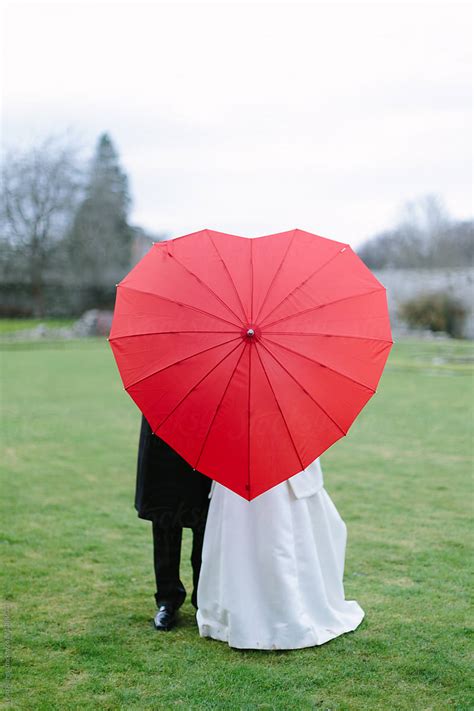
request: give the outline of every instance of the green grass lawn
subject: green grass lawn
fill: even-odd
[[[8,318],[0,318],[0,336],[13,334],[13,333],[24,330],[32,329],[42,323],[47,328],[59,328],[72,325],[75,321],[75,319],[62,318],[51,319],[53,318],[36,319],[30,318],[20,318],[16,319]]]
[[[73,342],[4,345],[2,353],[4,432],[3,532],[1,538],[3,563],[5,670],[5,709],[110,709],[349,710],[406,709],[412,711],[474,708],[469,686],[470,661],[468,605],[469,551],[472,498],[472,345],[458,341],[405,341],[395,345],[377,393],[344,439],[322,457],[326,487],[349,528],[345,578],[346,598],[358,600],[367,615],[359,629],[319,647],[285,652],[235,651],[224,644],[199,638],[189,597],[183,606],[179,626],[169,634],[156,633],[151,626],[154,588],[150,524],[137,519],[133,504],[139,413],[123,389],[107,342],[94,339]],[[183,578],[190,589],[189,536],[185,539]]]

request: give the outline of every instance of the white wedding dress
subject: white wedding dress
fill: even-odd
[[[365,614],[356,601],[346,601],[344,596],[343,577],[347,531],[344,523],[325,489],[320,464],[318,458],[305,470],[249,502],[218,483],[213,484],[204,541],[198,593],[197,621],[200,635],[227,642],[231,647],[243,649],[292,649],[320,645],[342,634],[357,629]]]

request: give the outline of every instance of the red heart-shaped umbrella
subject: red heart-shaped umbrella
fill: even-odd
[[[375,391],[392,344],[385,289],[348,245],[297,230],[252,239],[206,230],[155,245],[118,286],[110,343],[125,387],[154,431],[195,468],[249,500],[302,470],[343,435]]]

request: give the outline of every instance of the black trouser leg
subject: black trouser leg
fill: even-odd
[[[182,534],[182,528],[161,528],[153,521],[154,571],[155,569],[156,589],[155,599],[158,607],[164,604],[171,605],[176,609],[182,605],[186,596],[186,591],[179,576]]]
[[[205,527],[201,526],[193,529],[193,537],[191,559],[193,574],[193,590],[191,600],[193,605],[197,610],[197,592],[200,572],[202,559],[202,550]]]

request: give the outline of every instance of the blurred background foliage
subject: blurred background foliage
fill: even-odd
[[[153,242],[166,238],[161,234],[151,235],[139,226],[129,223],[131,200],[128,177],[120,162],[118,152],[108,132],[99,136],[91,161],[85,161],[72,143],[55,135],[28,149],[7,153],[3,162],[1,189],[0,226],[1,256],[0,317],[74,317],[89,309],[112,310],[115,296],[115,285],[147,251]],[[473,268],[474,258],[473,221],[452,219],[439,195],[430,194],[405,203],[395,226],[374,236],[358,247],[357,252],[369,268],[376,270],[401,270],[399,280],[412,279],[414,287],[420,279],[421,270],[433,271]],[[411,327],[446,332],[453,336],[463,336],[465,319],[469,310],[464,293],[463,299],[447,291],[441,280],[439,288],[412,294],[394,307],[388,300],[395,319],[399,318]]]
[[[117,151],[109,135],[105,133],[99,137],[92,160],[88,163],[80,160],[76,149],[55,136],[30,149],[7,154],[3,163],[1,192],[0,235],[2,246],[1,271],[0,316],[78,315],[88,308],[112,308],[115,294],[115,285],[159,236],[153,236],[129,222],[130,198],[127,176],[121,166]]]

